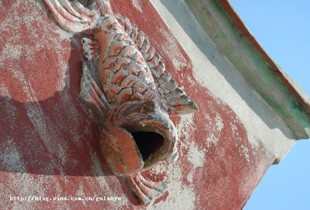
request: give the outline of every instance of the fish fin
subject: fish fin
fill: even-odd
[[[93,78],[86,62],[83,62],[83,72],[80,84],[80,90],[79,97],[89,105],[98,113],[102,115],[111,108],[104,94]]]
[[[65,30],[73,32],[81,32],[86,30],[93,29],[97,25],[100,15],[100,11],[97,9],[89,9],[85,7],[77,1],[72,2],[67,0],[44,0],[45,3],[48,9],[52,14],[56,22]]]
[[[146,204],[158,198],[166,191],[167,187],[167,185],[163,182],[155,182],[148,180],[145,179],[139,172],[135,174],[127,177],[127,181],[132,191],[139,200],[141,203]]]
[[[198,111],[198,107],[187,95],[184,91],[179,88],[177,82],[172,78],[170,73],[166,69],[165,65],[161,57],[155,50],[151,45],[149,41],[147,36],[135,25],[130,22],[129,19],[118,14],[116,14],[116,18],[126,32],[132,39],[137,47],[139,49],[148,65],[151,70],[153,77],[157,87],[165,102],[164,106],[169,115],[189,114]]]
[[[98,42],[85,37],[83,37],[81,41],[82,41],[82,45],[83,51],[84,56],[89,60],[92,60],[96,55],[97,57],[99,46]]]
[[[184,91],[177,87],[173,92],[166,94],[165,95],[168,107],[168,113],[171,115],[177,115],[190,114],[195,112],[198,111],[198,107],[195,102],[192,101],[187,95]]]

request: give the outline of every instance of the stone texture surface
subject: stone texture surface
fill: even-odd
[[[264,149],[264,145],[252,144],[249,140],[247,130],[231,107],[213,94],[209,89],[196,81],[191,60],[156,11],[150,1],[131,0],[111,0],[113,10],[127,17],[149,36],[151,43],[162,56],[170,73],[200,108],[199,113],[173,118],[181,138],[178,147],[181,156],[176,163],[162,164],[143,174],[154,180],[165,180],[168,184],[168,191],[155,202],[141,207],[122,179],[112,175],[105,165],[105,160],[100,151],[98,122],[92,111],[85,106],[78,97],[79,89],[79,81],[82,73],[81,64],[82,52],[80,42],[81,35],[72,35],[60,29],[48,15],[40,0],[18,1],[8,0],[0,2],[0,105],[1,109],[0,126],[0,187],[1,209],[123,209],[241,209],[257,184],[275,157]],[[87,201],[88,197],[95,198],[95,201]],[[51,199],[50,201],[42,201],[43,197]],[[80,198],[85,200],[75,201]],[[209,68],[207,62],[205,68]]]

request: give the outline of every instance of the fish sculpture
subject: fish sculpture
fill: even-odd
[[[162,161],[176,160],[178,156],[177,145],[178,138],[175,126],[169,116],[192,113],[198,110],[197,106],[178,86],[166,69],[163,61],[160,56],[151,45],[146,35],[126,18],[118,14],[114,14],[108,0],[92,0],[88,7],[76,1],[60,0],[44,0],[46,6],[60,27],[68,31],[76,33],[84,32],[85,36],[81,39],[85,58],[83,62],[83,72],[80,84],[80,98],[99,115],[101,126],[101,135],[100,139],[101,149],[109,168],[115,175],[126,177],[129,185],[136,197],[144,204],[159,197],[166,190],[166,185],[161,182],[154,182],[142,177],[141,172]]]

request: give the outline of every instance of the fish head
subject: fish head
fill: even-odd
[[[166,112],[161,109],[155,101],[129,101],[112,109],[102,131],[101,142],[102,151],[107,161],[107,164],[114,174],[124,176],[132,174],[154,166],[156,163],[173,159],[177,156],[176,144],[177,138],[176,128]]]

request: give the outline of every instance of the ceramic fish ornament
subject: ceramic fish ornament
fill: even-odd
[[[88,8],[76,1],[60,0],[43,0],[56,21],[63,29],[73,32],[84,32],[87,36],[82,39],[84,55],[87,59],[83,61],[83,74],[81,80],[80,98],[93,108],[99,116],[102,126],[100,143],[102,151],[112,172],[116,175],[126,177],[132,190],[142,203],[147,203],[161,195],[165,189],[165,185],[147,180],[139,173],[161,161],[175,160],[178,156],[176,145],[178,139],[175,126],[168,115],[175,115],[192,113],[198,110],[196,104],[190,100],[184,91],[180,89],[167,70],[160,56],[151,45],[145,34],[127,19],[118,14],[114,14],[107,0],[94,0]]]

